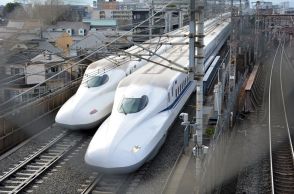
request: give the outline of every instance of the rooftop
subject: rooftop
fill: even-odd
[[[117,24],[116,20],[108,19],[83,19],[83,22],[86,23],[90,23],[91,26],[117,26]]]
[[[38,55],[31,59],[31,62],[34,63],[47,63],[45,64],[50,63],[59,62],[63,62],[64,60],[63,58],[51,53],[47,51],[44,51],[44,52]]]

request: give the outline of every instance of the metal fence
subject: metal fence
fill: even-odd
[[[59,109],[76,91],[81,82],[80,80],[71,83],[66,87],[58,90],[34,101],[26,104],[0,116],[0,153],[1,153],[22,141],[36,132],[41,130],[41,126],[45,124],[45,120],[52,113]],[[48,123],[50,124],[53,122],[51,117],[51,122]]]
[[[219,170],[220,164],[224,164],[225,160],[225,155],[227,147],[227,143],[229,140],[230,135],[231,121],[233,117],[232,113],[235,113],[236,107],[238,100],[239,93],[241,89],[247,74],[247,71],[243,76],[241,76],[234,90],[230,95],[232,97],[226,99],[226,109],[224,109],[222,113],[219,117],[215,129],[215,133],[212,139],[206,156],[203,160],[202,166],[202,170],[201,183],[200,193],[211,193],[214,189],[218,187],[222,180],[222,175],[223,173],[221,168]],[[222,80],[225,81],[226,77],[225,75]],[[222,90],[224,92],[224,86]]]

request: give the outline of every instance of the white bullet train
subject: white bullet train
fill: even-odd
[[[75,130],[88,129],[97,126],[106,116],[110,114],[112,107],[114,98],[115,90],[118,84],[122,79],[140,68],[147,63],[147,61],[135,59],[134,57],[124,56],[111,56],[95,62],[89,65],[85,72],[82,82],[77,91],[60,109],[57,114],[55,120],[58,125],[64,128]],[[133,54],[142,55],[143,58],[152,60],[155,56],[148,56],[149,52],[136,46],[134,46],[126,51]],[[160,54],[173,47],[170,45],[162,45],[160,46],[152,45],[147,48],[158,54]],[[170,39],[166,38],[161,40],[161,42],[179,42],[184,38],[178,38]],[[187,30],[184,28],[172,34],[184,33]]]
[[[125,77],[134,72],[146,64],[147,64],[147,60],[139,60],[134,57],[124,56],[111,56],[90,64],[86,70],[82,82],[75,95],[74,95],[61,107],[56,116],[55,120],[58,125],[68,129],[79,130],[92,128],[96,126],[110,114],[112,107],[114,98],[115,90],[119,82]],[[125,51],[134,54],[142,54],[144,58],[148,58],[154,60],[157,56],[145,56],[149,54],[149,52],[137,46],[133,46]],[[208,33],[212,31],[224,18],[216,18],[205,22],[205,32]],[[159,45],[161,46],[156,45],[152,45],[148,48],[158,54],[162,54],[173,47],[172,45]],[[156,38],[151,40],[151,42],[180,42],[187,39],[179,37],[180,38]],[[184,27],[169,33],[170,34],[188,34],[188,27]]]
[[[99,170],[106,173],[128,173],[136,170],[144,163],[154,157],[164,142],[166,138],[168,130],[193,91],[195,90],[196,83],[194,80],[190,80],[187,74],[172,70],[161,66],[148,63],[138,71],[124,79],[120,82],[116,91],[112,113],[99,128],[90,143],[85,155],[85,162],[89,165],[96,167]],[[229,22],[224,22],[211,32],[205,38],[205,45],[215,45],[210,47],[206,47],[206,52],[212,54],[221,47],[213,43],[216,41],[223,44],[228,35]],[[177,46],[164,53],[163,56],[185,67],[188,67],[188,58],[189,50],[188,46]],[[165,65],[170,65],[167,61],[158,58],[156,61]]]

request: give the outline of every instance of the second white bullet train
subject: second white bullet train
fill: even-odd
[[[193,91],[195,90],[196,82],[190,79],[187,74],[164,67],[148,63],[138,71],[124,79],[119,84],[115,96],[113,108],[111,114],[99,128],[93,138],[88,147],[85,157],[86,163],[97,168],[101,171],[108,173],[128,173],[136,170],[144,163],[154,157],[164,142],[169,128],[172,124]],[[205,51],[211,55],[220,49],[219,43],[223,45],[228,36],[229,22],[224,22],[208,34],[205,38]],[[169,59],[184,67],[188,67],[188,46],[176,46],[163,54],[164,57]],[[173,66],[163,59],[156,59],[157,62],[166,66]]]

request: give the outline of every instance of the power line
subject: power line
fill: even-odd
[[[174,0],[168,3],[159,10],[136,26],[122,35],[115,39],[109,43],[101,47],[94,51],[90,54],[86,56],[86,57],[71,65],[67,68],[62,71],[61,71],[40,83],[17,95],[4,102],[0,104],[0,106],[3,106],[13,101],[19,97],[29,92],[45,83],[50,80],[56,77],[67,70],[77,65],[86,59],[90,58],[92,56],[103,49],[104,48],[109,46],[114,43],[118,40],[131,32],[143,24],[151,18],[149,17],[153,17],[159,13],[163,10],[169,5],[175,2],[174,1]]]

